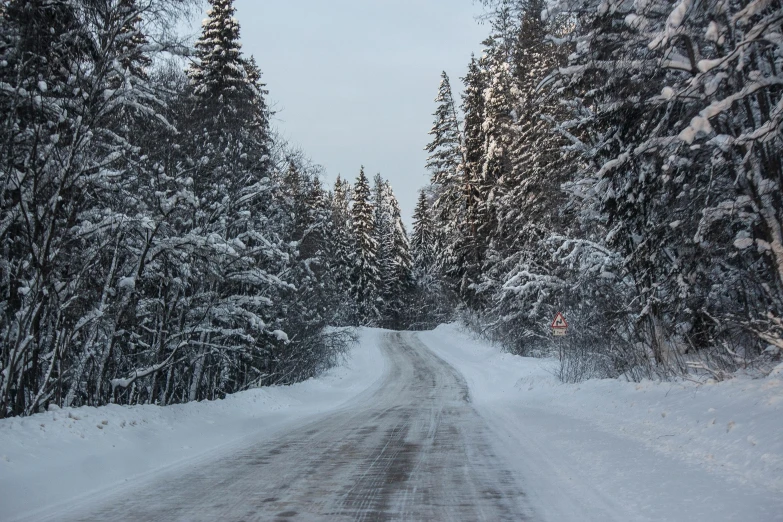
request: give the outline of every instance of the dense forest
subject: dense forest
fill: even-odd
[[[201,6],[190,0],[12,0],[0,2],[0,166],[4,180],[0,197],[0,417],[34,413],[42,407],[149,403],[162,405],[218,397],[255,386],[292,383],[313,376],[335,363],[353,338],[351,331],[339,327],[369,324],[396,328],[413,319],[399,301],[414,298],[413,270],[407,237],[393,189],[379,174],[372,184],[361,169],[355,184],[339,179],[332,191],[322,186],[320,168],[273,133],[265,87],[254,59],[241,53],[240,32],[231,0],[213,0],[196,46],[187,46],[175,31],[182,18]]]
[[[409,238],[390,181],[357,167],[357,176],[324,186],[322,168],[275,134],[260,66],[242,51],[233,0],[214,0],[194,46],[176,32],[183,19],[200,8],[196,0],[0,0],[0,165],[3,180],[0,207],[0,417],[31,414],[51,405],[167,404],[220,397],[252,387],[301,381],[335,364],[352,340],[354,325],[421,330],[456,318],[518,355],[561,355],[561,378],[570,382],[590,377],[663,378],[699,371],[720,379],[740,368],[763,367],[783,350],[783,137],[783,8],[779,0],[560,0],[486,0],[484,53],[470,60],[461,97],[455,96],[445,72],[438,90],[427,163],[431,183],[420,193]],[[559,310],[572,326],[566,339],[553,339],[548,325]]]
[[[719,379],[740,368],[762,367],[783,349],[783,133],[783,8],[780,0],[559,0],[486,0],[489,33],[481,56],[470,61],[461,102],[456,102],[445,72],[438,94],[428,162],[432,182],[421,198],[417,224],[434,238],[438,272],[431,279],[473,328],[517,354],[561,353],[561,378],[572,381],[591,377],[661,378],[697,371]],[[548,326],[559,310],[565,313],[571,326],[568,338],[554,340]]]

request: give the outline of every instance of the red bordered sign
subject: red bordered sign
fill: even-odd
[[[565,316],[559,312],[558,311],[554,321],[552,321],[552,328],[568,328],[568,324],[565,319]]]
[[[568,329],[568,322],[566,322],[565,317],[562,313],[559,312],[558,311],[554,321],[552,321],[552,333],[556,335],[564,335]]]

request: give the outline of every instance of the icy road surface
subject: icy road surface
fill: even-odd
[[[518,521],[535,518],[505,458],[494,451],[487,425],[472,406],[466,381],[456,370],[423,346],[412,334],[384,333],[383,349],[389,361],[385,381],[375,392],[320,420],[291,431],[271,441],[251,445],[222,460],[203,463],[182,473],[161,474],[137,490],[126,489],[86,512],[70,514],[71,520],[103,521],[124,520],[193,521],[236,520],[413,520]]]
[[[740,376],[727,382],[699,385],[689,382],[629,383],[618,380],[594,380],[572,385],[561,384],[554,375],[558,361],[513,356],[462,331],[458,325],[443,325],[432,331],[415,333],[363,329],[348,363],[316,379],[292,386],[248,391],[216,401],[160,408],[149,406],[68,409],[0,421],[0,520],[167,521],[280,521],[349,520],[603,522],[783,522],[783,370],[757,380]]]

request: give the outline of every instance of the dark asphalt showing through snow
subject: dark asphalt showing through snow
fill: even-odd
[[[409,520],[519,521],[533,518],[520,485],[490,444],[488,427],[470,404],[468,387],[463,377],[409,333],[385,333],[383,349],[390,367],[381,386],[368,396],[358,398],[336,412],[272,439],[248,445],[230,455],[160,476],[144,484],[110,496],[85,511],[70,514],[71,520],[94,521],[148,520],[165,521],[220,521]]]

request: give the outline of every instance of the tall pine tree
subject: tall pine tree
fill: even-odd
[[[476,286],[481,282],[482,268],[485,257],[487,243],[486,231],[480,218],[487,202],[481,198],[486,194],[482,176],[484,168],[484,154],[486,139],[484,124],[486,115],[484,91],[487,85],[486,72],[478,60],[472,58],[466,76],[463,80],[465,87],[462,106],[464,117],[464,145],[463,162],[461,166],[465,214],[465,218],[459,222],[458,240],[454,246],[455,268],[454,273],[447,273],[455,282],[456,290],[466,304],[473,308],[481,308],[480,299],[477,295]]]
[[[436,253],[434,240],[436,232],[431,214],[432,212],[431,206],[425,191],[420,190],[413,216],[413,231],[410,242],[412,257],[413,269],[417,279],[422,279],[425,274],[433,273],[435,269]]]
[[[352,283],[352,294],[357,305],[358,321],[362,324],[376,324],[380,316],[376,300],[380,283],[377,262],[378,245],[375,236],[375,218],[369,182],[362,167],[353,189],[352,223],[356,250],[354,260]]]
[[[429,153],[426,165],[431,175],[431,183],[435,197],[434,206],[435,217],[433,223],[437,229],[437,234],[432,238],[434,247],[438,253],[438,262],[442,271],[449,274],[458,274],[457,242],[466,220],[464,169],[464,142],[451,87],[447,74],[443,71],[436,99],[436,108],[433,126],[430,132],[431,140],[425,149]]]
[[[381,284],[383,291],[383,321],[392,329],[403,329],[407,326],[410,316],[410,300],[414,284],[410,246],[397,199],[390,185],[387,180],[384,184],[385,190],[385,202],[388,225],[384,240],[385,246],[384,251],[386,256]]]
[[[197,61],[192,65],[188,73],[195,87],[194,91],[197,96],[208,99],[221,99],[225,102],[229,98],[242,96],[248,85],[247,71],[241,54],[240,29],[238,22],[234,16],[235,10],[232,0],[209,0],[211,7],[207,13],[208,17],[203,26],[201,36],[195,45]]]
[[[355,324],[357,320],[356,302],[352,290],[352,285],[356,244],[353,230],[351,209],[352,193],[352,186],[338,175],[330,201],[332,225],[332,234],[329,246],[330,252],[329,258],[331,263],[332,277],[334,281],[336,294],[340,304],[336,320],[338,326]]]

